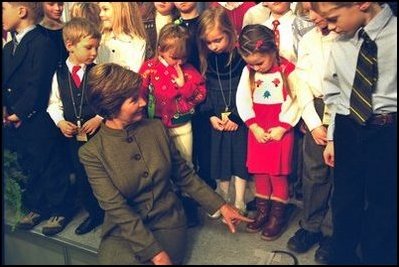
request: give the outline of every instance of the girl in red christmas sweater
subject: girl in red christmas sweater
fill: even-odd
[[[157,47],[157,55],[152,59],[145,62],[142,66],[139,72],[143,78],[143,92],[145,99],[148,99],[148,116],[161,119],[164,124],[167,128],[178,149],[189,163],[192,163],[192,135],[191,116],[193,115],[195,106],[204,101],[206,96],[205,81],[199,72],[191,65],[186,62],[190,47],[188,46],[189,38],[189,34],[188,30],[177,22],[175,23],[169,23],[162,28],[159,37]]]

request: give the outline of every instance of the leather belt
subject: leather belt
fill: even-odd
[[[382,126],[388,124],[396,123],[397,121],[397,113],[395,112],[396,113],[391,113],[375,114],[367,120],[367,124],[378,125]]]

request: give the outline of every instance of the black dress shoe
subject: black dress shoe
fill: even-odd
[[[198,210],[197,206],[192,206],[191,208],[186,210],[187,223],[187,227],[190,228],[192,228],[200,225],[200,221],[199,217]]]
[[[76,229],[74,234],[81,235],[85,234],[91,231],[98,226],[102,224],[103,220],[101,219],[90,217],[86,218]]]
[[[200,225],[200,221],[198,215],[194,214],[190,214],[192,215],[187,216],[187,226],[188,228],[192,228]]]
[[[308,251],[313,245],[317,243],[321,240],[323,236],[321,232],[314,233],[306,230],[302,228],[300,228],[294,235],[294,236],[289,239],[287,243],[287,247],[292,251],[296,252],[297,253],[303,253]]]
[[[31,229],[44,220],[48,219],[48,215],[47,217],[40,214],[34,212],[30,212],[30,213],[21,218],[20,221],[16,224],[16,228],[18,229],[25,230],[29,230]]]
[[[71,218],[70,217],[60,216],[56,216],[51,216],[43,226],[42,231],[43,234],[47,236],[52,236],[59,233],[64,230],[64,229],[69,222],[70,222]]]
[[[319,243],[320,245],[318,249],[316,250],[315,255],[315,261],[322,264],[329,264],[331,261],[331,256],[330,258],[331,250],[331,237],[327,237],[326,235]]]
[[[256,200],[254,197],[254,199],[250,201],[247,203],[246,204],[247,211],[254,211],[258,210],[256,208]]]

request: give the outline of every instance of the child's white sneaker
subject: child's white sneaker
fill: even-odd
[[[211,219],[216,219],[220,218],[221,215],[220,210],[218,210],[213,214],[208,214],[207,212],[208,217],[213,218]]]

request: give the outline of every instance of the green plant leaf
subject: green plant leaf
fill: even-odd
[[[3,173],[5,188],[5,197],[4,195],[5,202],[8,206],[14,209],[15,213],[14,219],[13,230],[15,229],[15,226],[22,216],[22,208],[23,210],[22,201],[22,191],[21,186],[27,182],[27,176],[23,173],[21,168],[18,162],[18,157],[16,153],[5,149],[3,160]]]

